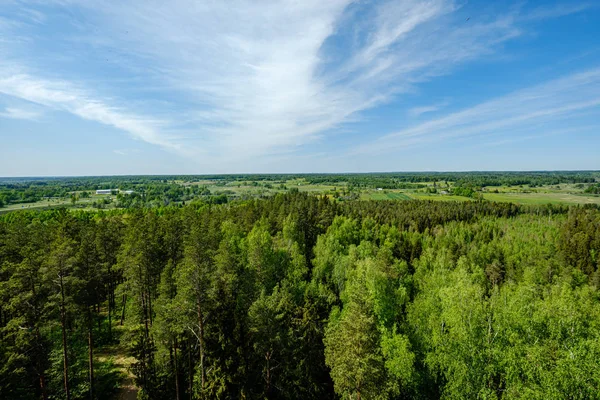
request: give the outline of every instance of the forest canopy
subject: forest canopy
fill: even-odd
[[[207,200],[184,205],[91,212],[78,210],[21,211],[0,215],[0,399],[103,399],[115,393],[123,378],[102,355],[109,349],[120,348],[130,359],[139,399],[318,399],[559,398],[588,399],[600,397],[600,209],[592,206],[524,206],[495,202],[369,201],[337,202],[327,197],[292,191],[266,198],[216,204]]]

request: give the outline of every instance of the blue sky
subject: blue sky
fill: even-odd
[[[426,1],[310,0],[295,1],[137,0],[1,0],[0,5],[0,176],[98,175],[117,174],[183,174],[257,172],[327,172],[600,169],[600,1],[528,1],[509,2],[430,0]]]

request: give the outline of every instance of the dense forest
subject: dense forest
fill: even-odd
[[[336,202],[326,197],[290,192],[271,197],[218,204],[200,201],[185,205],[91,212],[74,210],[18,211],[0,216],[0,399],[109,399],[120,379],[97,355],[108,346],[121,346],[134,361],[131,368],[140,399],[409,399],[467,398],[580,399],[600,398],[600,214],[598,207],[528,206],[494,202],[368,201]]]

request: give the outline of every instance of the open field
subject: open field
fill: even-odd
[[[518,204],[596,204],[600,205],[600,196],[574,192],[572,187],[566,187],[559,189],[553,187],[547,188],[524,189],[516,187],[497,188],[499,193],[483,192],[482,196],[486,200],[498,202],[510,202]],[[270,196],[287,191],[291,187],[303,192],[320,195],[326,195],[332,199],[334,191],[342,192],[346,188],[343,184],[336,186],[329,185],[299,184],[292,185],[286,184],[286,190],[274,185],[272,187],[258,186],[245,184],[231,185],[212,185],[207,187],[213,195],[225,194],[229,197],[245,199],[259,197]],[[380,191],[372,189],[364,189],[359,191],[359,199],[366,201],[378,200],[398,201],[421,200],[444,201],[473,201],[474,199],[467,197],[449,194],[427,193],[417,190],[388,190]],[[106,199],[109,197],[94,194],[89,198],[80,198],[73,207],[69,198],[46,199],[35,202],[10,204],[0,209],[0,214],[17,210],[46,209],[57,207],[81,208],[92,209],[95,201]],[[104,208],[114,208],[114,204],[104,205]]]
[[[473,199],[466,197],[462,196],[450,195],[451,194],[445,195],[438,194],[418,193],[410,193],[410,198],[417,200],[422,200],[445,201],[473,201]]]
[[[361,196],[361,200],[411,200],[411,197],[404,193],[400,192],[392,192],[376,191],[374,192],[363,192]]]
[[[155,207],[178,204],[182,205],[197,200],[220,203],[229,201],[268,197],[294,190],[344,201],[357,199],[365,201],[406,201],[413,200],[450,201],[470,201],[481,199],[497,202],[511,202],[521,204],[600,204],[600,195],[594,194],[594,186],[600,185],[600,173],[592,171],[575,172],[485,173],[447,173],[365,174],[249,175],[102,177],[56,178],[50,179],[36,178],[4,179],[0,183],[0,213],[32,209],[39,210],[60,207],[89,210],[140,207]],[[117,196],[96,195],[94,190],[107,188],[133,191],[133,195]],[[78,200],[74,203],[71,198],[74,194]]]
[[[600,204],[600,196],[584,195],[560,192],[537,192],[533,193],[484,193],[483,195],[486,200],[501,202],[511,202],[521,204],[594,204]]]
[[[42,200],[37,202],[29,203],[24,203],[10,204],[0,209],[0,213],[5,212],[18,210],[37,209],[51,208],[55,207],[64,206],[70,206],[72,202],[68,199],[57,199],[55,200]],[[91,205],[94,199],[81,199],[76,203],[80,205],[83,204],[92,206]]]
[[[60,198],[44,199],[34,202],[9,204],[2,208],[0,208],[0,214],[2,213],[19,210],[37,209],[36,210],[58,207],[68,207],[87,208],[92,207],[92,204],[96,201],[101,201],[108,198],[114,199],[114,196],[100,195],[93,194],[88,198],[79,198],[74,206],[70,198]]]

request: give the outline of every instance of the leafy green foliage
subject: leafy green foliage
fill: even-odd
[[[595,194],[600,194],[600,184],[594,184],[596,185],[591,185],[586,188],[584,192],[586,193]]]
[[[593,207],[522,206],[484,202],[453,203],[374,201],[337,201],[293,191],[266,199],[219,204],[208,202],[146,208],[141,203],[131,209],[95,213],[60,210],[14,212],[0,217],[0,398],[55,399],[68,398],[107,398],[124,378],[97,355],[117,342],[135,359],[131,367],[140,399],[268,399],[540,398],[597,399],[600,382],[600,211]],[[565,173],[565,179],[585,179]]]

